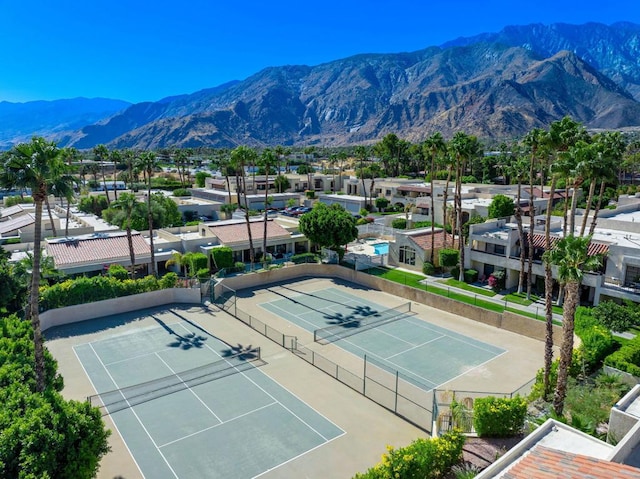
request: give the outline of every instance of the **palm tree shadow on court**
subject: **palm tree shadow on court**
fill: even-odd
[[[382,315],[376,310],[368,306],[357,305],[359,306],[349,307],[354,310],[352,313],[346,316],[341,313],[325,314],[324,317],[329,325],[338,325],[347,328],[358,328],[362,326],[362,321],[368,317],[379,317]]]
[[[193,347],[198,348],[202,348],[207,338],[203,336],[190,332],[183,335],[179,334],[158,317],[152,315],[151,317],[167,331],[171,335],[176,339],[168,344],[169,347],[179,348],[185,350],[191,349]]]
[[[239,343],[238,342],[237,346],[231,346],[227,349],[222,350],[221,353],[223,358],[236,357],[243,360],[249,360],[256,359],[258,356],[255,349],[252,345],[245,346]]]

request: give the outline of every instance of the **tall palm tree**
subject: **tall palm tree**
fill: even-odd
[[[127,235],[131,266],[130,271],[131,278],[133,279],[135,275],[135,254],[132,237],[131,222],[132,214],[138,204],[136,196],[132,193],[122,193],[118,199],[111,205],[112,208],[119,209],[125,213],[125,228]]]
[[[254,164],[257,158],[257,154],[255,150],[249,147],[242,145],[232,150],[231,155],[232,164],[236,172],[236,180],[243,195],[238,194],[239,203],[241,204],[240,197],[244,198],[245,221],[246,223],[249,242],[250,266],[253,271],[255,260],[255,253],[251,228],[250,223],[250,217],[246,183],[245,166]]]
[[[263,150],[260,159],[260,164],[265,170],[265,184],[264,207],[264,216],[263,243],[262,251],[263,253],[263,262],[266,266],[267,258],[267,225],[268,213],[267,208],[268,204],[269,180],[269,172],[272,166],[277,165],[277,160],[273,151],[267,148]]]
[[[619,132],[606,132],[595,136],[594,139],[598,157],[598,168],[600,183],[599,193],[589,230],[589,235],[593,235],[597,222],[598,214],[602,205],[602,200],[605,192],[606,182],[615,180],[615,172],[618,167],[623,161],[623,157],[626,147],[625,140]]]
[[[520,246],[520,268],[518,284],[518,294],[522,293],[524,288],[526,259],[526,253],[524,232],[522,215],[523,213],[521,205],[522,197],[522,183],[527,178],[529,170],[529,158],[520,151],[517,145],[513,145],[511,152],[505,155],[505,173],[513,183],[514,180],[517,184],[514,214],[516,221]],[[528,204],[532,203],[532,196]]]
[[[434,179],[436,175],[436,160],[438,156],[443,154],[446,150],[446,144],[444,139],[439,132],[435,132],[426,139],[424,143],[424,149],[431,161],[429,172],[430,179],[431,219],[431,244],[430,261],[434,265],[435,255],[435,204]],[[425,172],[427,169],[425,165]]]
[[[74,170],[73,164],[77,159],[81,157],[76,148],[69,147],[63,149],[61,153],[63,160],[66,161],[68,172],[70,173]],[[65,231],[65,236],[68,236],[68,229],[70,217],[71,202],[72,202],[74,195],[74,190],[72,189],[79,187],[80,184],[84,185],[84,181],[81,181],[75,177],[71,177],[73,178],[73,182],[70,196],[64,196],[67,200],[66,212]]]
[[[476,137],[468,135],[460,131],[455,133],[449,144],[449,146],[455,158],[456,172],[456,184],[454,198],[454,207],[457,213],[456,227],[458,235],[460,257],[459,280],[464,282],[464,248],[465,244],[463,230],[462,191],[462,177],[466,170],[467,161],[479,154],[480,146]]]
[[[60,169],[60,150],[54,142],[49,142],[40,137],[34,137],[30,143],[23,143],[15,146],[8,155],[4,156],[0,173],[0,186],[7,188],[31,188],[35,207],[35,224],[33,258],[33,266],[27,315],[31,322],[34,332],[33,340],[34,346],[36,384],[36,391],[43,392],[46,386],[46,377],[43,340],[39,316],[39,297],[41,252],[43,204],[48,194],[49,179],[53,172]]]
[[[95,157],[96,157],[100,164],[100,169],[102,177],[103,187],[105,194],[107,198],[107,204],[110,205],[110,195],[106,184],[105,169],[105,163],[109,156],[109,151],[105,145],[99,144],[93,148],[93,153]]]
[[[584,272],[594,270],[601,266],[602,260],[600,255],[588,255],[588,247],[591,240],[591,236],[581,237],[570,235],[563,238],[549,251],[545,252],[543,257],[544,261],[556,266],[558,271],[558,281],[565,286],[566,298],[563,305],[563,336],[560,351],[557,382],[553,402],[554,413],[558,416],[562,416],[566,394],[568,375],[573,355],[574,329],[575,312],[578,305],[580,287]]]
[[[65,235],[68,235],[69,206],[74,195],[74,190],[77,180],[70,172],[69,166],[63,161],[61,155],[61,161],[57,162],[54,168],[52,168],[51,175],[48,180],[48,192],[61,199],[64,198],[67,200],[67,216],[65,230]],[[56,237],[57,233],[50,206],[48,196],[45,200],[52,229],[53,236]]]
[[[114,199],[117,200],[118,198],[118,191],[116,182],[118,177],[118,171],[117,166],[123,161],[123,156],[121,152],[117,150],[110,151],[109,157],[113,164],[114,173],[113,178],[114,195]]]
[[[153,220],[151,200],[151,181],[153,173],[158,165],[158,161],[154,152],[147,151],[140,154],[138,162],[139,166],[144,173],[147,186],[147,211],[150,245],[151,275],[157,276],[153,231]]]
[[[367,160],[369,155],[369,150],[367,146],[359,145],[355,147],[355,157],[359,160],[360,176],[362,184],[362,191],[364,196],[364,200],[365,206],[367,203],[367,195],[365,183],[364,165]]]

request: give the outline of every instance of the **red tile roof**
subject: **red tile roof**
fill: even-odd
[[[76,265],[91,263],[101,263],[106,264],[117,261],[129,261],[129,247],[126,234],[116,236],[69,239],[65,241],[55,240],[47,243],[46,248],[48,255],[53,257],[56,267],[68,267]],[[140,234],[132,234],[134,252],[137,258],[150,257],[150,247]]]
[[[554,450],[540,446],[535,447],[501,476],[504,479],[640,479],[640,469],[629,466],[581,455]]]
[[[425,250],[431,250],[431,231],[426,231],[426,232],[417,234],[407,235],[407,238],[414,242],[420,249]],[[443,231],[437,232],[436,230],[435,237],[435,241],[434,245],[436,250],[444,247],[444,242],[445,236]],[[451,247],[452,234],[447,234],[446,238],[448,247]],[[457,244],[457,241],[454,243]],[[454,248],[457,246],[453,246]]]
[[[609,249],[609,245],[605,243],[601,243],[593,241],[591,241],[588,248],[588,255],[591,256],[599,254],[604,254],[608,253]],[[544,249],[545,245],[545,234],[535,233],[533,235],[533,242],[534,248],[540,248]],[[552,248],[561,238],[551,236],[550,239],[550,244]],[[528,233],[525,233],[525,242],[529,241],[528,237]]]
[[[247,242],[249,238],[246,222],[217,226],[209,226],[210,230],[219,240],[223,244],[230,244],[242,242]],[[290,233],[274,221],[267,221],[267,239],[284,238],[290,238]],[[252,221],[250,224],[251,232],[253,241],[262,241],[264,233],[264,225],[263,221]]]

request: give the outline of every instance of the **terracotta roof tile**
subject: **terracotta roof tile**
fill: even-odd
[[[46,248],[48,255],[53,257],[56,267],[69,267],[77,264],[96,263],[109,263],[117,261],[125,261],[129,259],[129,247],[127,238],[125,234],[115,236],[80,238],[73,240],[47,242]],[[150,257],[150,247],[140,234],[133,234],[132,239],[136,258]]]
[[[431,250],[431,231],[427,231],[423,233],[408,235],[407,238],[414,242],[420,249],[425,250]],[[435,248],[438,249],[443,248],[444,246],[445,235],[443,231],[435,232]],[[451,234],[447,234],[447,244],[450,245],[451,243]],[[454,248],[457,246],[453,246]]]
[[[223,244],[230,244],[244,242],[249,240],[246,223],[240,223],[217,226],[209,226],[210,230],[219,240]],[[290,233],[274,221],[267,221],[267,239],[282,238],[290,238]],[[250,226],[253,241],[262,241],[264,233],[264,225],[263,221],[251,221]]]
[[[599,254],[604,254],[608,253],[609,249],[609,245],[605,243],[595,242],[597,241],[591,241],[588,247],[588,255],[591,256]],[[533,242],[534,248],[540,248],[544,249],[545,245],[545,234],[535,233],[533,235]],[[556,237],[550,237],[550,244],[552,248],[558,242],[560,238]],[[528,233],[525,233],[525,241],[528,245]]]
[[[576,454],[549,449],[541,446],[537,446],[516,463],[500,477],[504,479],[614,479],[640,479],[640,470],[630,466]]]

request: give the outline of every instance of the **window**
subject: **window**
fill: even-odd
[[[391,196],[391,191],[390,189],[386,189],[385,192],[385,196]]]
[[[625,285],[629,286],[632,283],[637,283],[640,278],[640,267],[638,266],[627,265],[626,270],[625,281]]]
[[[494,245],[494,253],[497,254],[504,254],[505,252],[505,246],[503,245],[496,245],[498,244]]]
[[[408,246],[401,246],[399,249],[399,262],[410,265],[415,265],[416,253],[414,249]]]

